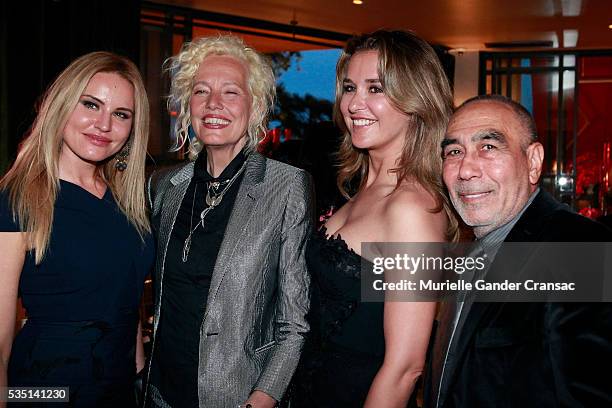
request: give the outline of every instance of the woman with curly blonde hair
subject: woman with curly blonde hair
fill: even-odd
[[[235,407],[242,403],[256,407],[273,407],[282,397],[295,369],[308,327],[306,320],[309,281],[304,258],[305,242],[312,225],[311,178],[303,171],[266,158],[254,150],[265,131],[275,92],[275,80],[269,61],[235,36],[224,35],[198,39],[184,45],[180,53],[169,60],[168,69],[172,75],[169,107],[179,112],[176,123],[177,149],[187,143],[195,161],[152,175],[149,186],[153,226],[157,236],[158,258],[155,274],[156,298],[153,348],[146,399],[148,405],[156,407]],[[196,137],[189,141],[192,131]]]
[[[71,406],[88,407],[105,405],[128,406],[135,404],[133,386],[136,370],[145,365],[141,346],[137,348],[138,309],[145,277],[153,263],[153,245],[146,208],[144,171],[149,123],[149,107],[145,89],[137,67],[127,59],[108,52],[94,52],[78,58],[61,73],[46,92],[31,130],[21,145],[15,162],[0,182],[0,331],[0,386],[8,380],[9,386],[68,386]],[[29,318],[12,343],[18,294]]]

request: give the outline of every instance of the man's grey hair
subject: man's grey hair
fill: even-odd
[[[463,102],[455,111],[455,114],[467,106],[476,102],[493,102],[502,104],[510,108],[515,113],[516,117],[522,125],[526,132],[525,137],[524,149],[529,145],[537,141],[538,140],[538,136],[535,122],[530,112],[521,104],[505,96],[489,94],[487,95],[481,95],[473,97]]]

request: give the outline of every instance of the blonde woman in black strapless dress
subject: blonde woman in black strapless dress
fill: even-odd
[[[361,242],[441,242],[452,238],[456,231],[456,224],[443,194],[439,148],[452,107],[451,91],[435,52],[427,43],[410,32],[396,31],[379,31],[350,40],[338,62],[335,121],[345,134],[339,151],[340,167],[337,184],[348,200],[311,239],[307,252],[307,261],[313,280],[313,296],[310,313],[312,334],[303,353],[292,397],[292,406],[325,407],[405,407],[414,395],[415,384],[422,372],[435,312],[435,303],[399,302],[361,303],[360,281],[361,259],[360,254]],[[355,194],[350,195],[347,186],[356,181],[360,184]]]

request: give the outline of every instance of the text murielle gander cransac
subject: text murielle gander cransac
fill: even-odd
[[[532,291],[575,291],[575,282],[541,282],[531,279],[527,279],[522,282],[514,282],[506,280],[499,282],[488,282],[483,279],[477,279],[473,281],[459,278],[451,280],[427,279],[422,278],[417,280],[407,279],[400,279],[393,281],[386,281],[382,278],[373,280],[372,286],[375,291],[470,291],[474,290],[493,291],[517,291],[521,290]],[[372,263],[372,273],[382,276],[386,271],[392,271],[406,273],[413,275],[419,272],[434,271],[453,271],[459,276],[468,270],[477,274],[486,268],[486,255],[474,257],[446,257],[421,255],[416,257],[405,254],[397,254],[392,257],[374,257]]]
[[[435,243],[366,242],[361,244],[361,298],[363,302],[426,301],[448,301],[468,299],[478,302],[612,302],[612,246],[611,242],[505,242],[497,244],[477,242]]]

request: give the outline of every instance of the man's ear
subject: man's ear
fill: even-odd
[[[542,144],[538,142],[534,142],[528,146],[526,151],[528,163],[529,173],[529,180],[532,185],[537,185],[541,174],[544,153]]]

